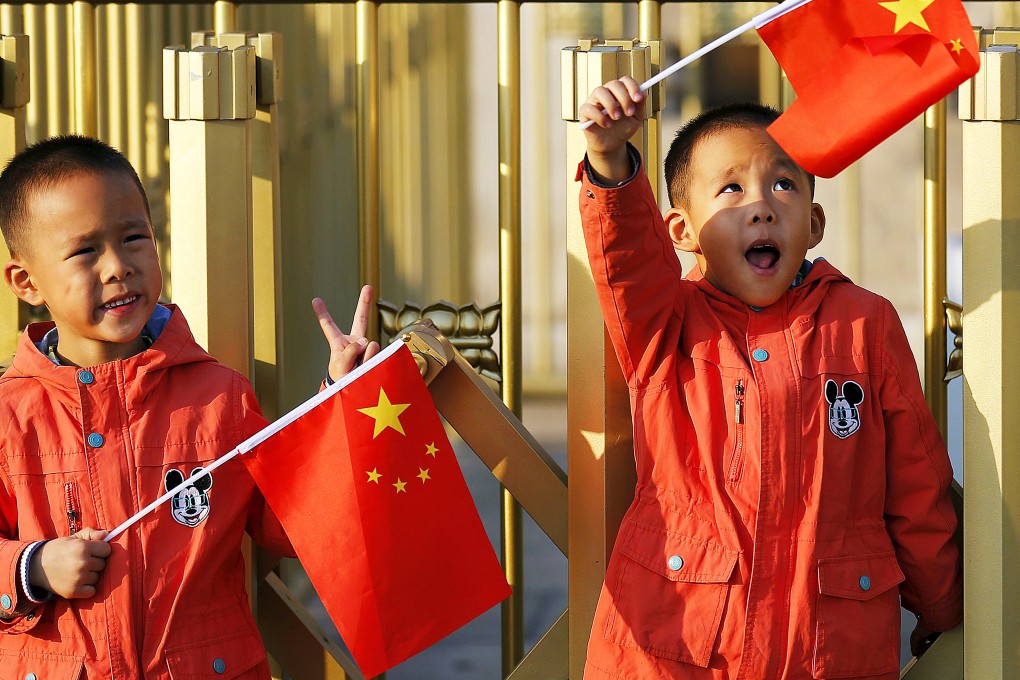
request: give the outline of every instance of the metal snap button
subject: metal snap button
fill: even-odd
[[[78,381],[84,385],[89,385],[93,383],[95,379],[95,377],[93,373],[87,370],[83,370],[78,373]]]
[[[12,598],[7,594],[3,594],[0,598],[0,606],[5,610],[11,610],[13,603]]]
[[[29,673],[25,676],[25,680],[38,680],[37,674],[33,673]]]
[[[866,575],[862,575],[859,580],[859,584],[861,589],[865,591],[870,590],[871,586],[870,578]]]
[[[668,568],[672,571],[679,571],[684,566],[684,561],[682,557],[677,555],[673,555],[668,558],[667,564]]]
[[[765,349],[759,348],[752,351],[752,357],[755,361],[762,362],[766,361],[769,357],[769,353]]]
[[[213,663],[213,669],[217,674],[221,674],[225,672],[226,668],[225,661],[221,658],[216,658]]]
[[[101,434],[93,432],[88,435],[87,440],[88,445],[93,448],[98,448],[103,446],[105,440]]]

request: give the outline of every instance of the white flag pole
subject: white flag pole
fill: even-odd
[[[103,540],[110,542],[155,509],[202,477],[207,475],[236,456],[250,451],[322,403],[393,354],[405,344],[398,338],[376,355],[339,380],[250,437],[228,453],[166,492],[144,508],[136,513],[108,534]]]
[[[784,2],[758,15],[749,21],[707,44],[672,65],[641,84],[640,91],[644,92],[667,77],[720,46],[732,40],[748,30],[760,28],[774,19],[810,2],[810,0],[785,0]],[[594,125],[594,119],[589,119],[580,125],[582,131]]]

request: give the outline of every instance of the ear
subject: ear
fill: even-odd
[[[213,484],[213,480],[211,474],[207,474],[194,481],[193,486],[199,491],[205,493]],[[192,472],[192,476],[193,476],[201,472],[205,468],[197,467]]]
[[[165,478],[165,487],[166,491],[172,490],[184,481],[183,473],[176,469],[172,469],[167,471]]]
[[[847,381],[843,386],[844,397],[851,406],[856,406],[864,400],[864,393],[860,385],[852,381]]]
[[[814,247],[820,243],[823,237],[826,222],[826,218],[822,206],[817,203],[812,203],[810,221],[810,228],[809,249]]]
[[[696,233],[691,227],[689,218],[683,209],[674,207],[669,210],[664,217],[668,232],[675,248],[687,252],[700,253],[700,246]]]
[[[7,284],[18,298],[33,306],[39,306],[46,303],[40,292],[36,287],[31,276],[24,263],[20,258],[12,258],[4,264],[4,278]]]
[[[833,380],[830,379],[825,382],[825,398],[829,404],[833,404],[838,397],[838,387]]]

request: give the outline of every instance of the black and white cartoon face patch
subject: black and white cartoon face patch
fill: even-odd
[[[835,381],[828,379],[825,385],[825,397],[829,405],[828,410],[828,421],[830,430],[837,438],[846,439],[858,431],[861,425],[860,413],[857,407],[864,399],[864,392],[862,387],[854,381],[845,381],[840,388]]]
[[[207,518],[210,512],[210,501],[207,493],[213,484],[211,473],[198,478],[191,484],[178,491],[171,499],[171,514],[174,520],[183,525],[190,527],[195,527]],[[182,483],[186,478],[182,472],[176,469],[171,469],[166,472],[164,483],[166,491],[170,491]],[[204,468],[197,467],[192,471],[191,476],[200,473]]]

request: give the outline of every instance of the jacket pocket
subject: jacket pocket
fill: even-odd
[[[813,677],[819,680],[868,676],[899,671],[899,634],[900,614],[898,584],[905,580],[893,552],[870,555],[819,559],[818,567],[819,593],[816,609],[816,632]]]
[[[729,587],[728,583],[737,561],[738,552],[717,544],[663,528],[645,525],[630,520],[617,555],[606,580],[612,603],[604,634],[608,640],[660,657],[707,667],[718,636]]]
[[[165,650],[165,656],[172,680],[227,680],[243,677],[257,678],[268,677],[267,655],[260,639],[254,633],[242,632],[205,642],[193,643]],[[262,665],[267,672],[245,674]]]
[[[70,656],[20,650],[18,651],[0,651],[0,680],[22,680],[33,675],[41,680],[78,680],[82,677],[83,663],[82,659]]]

